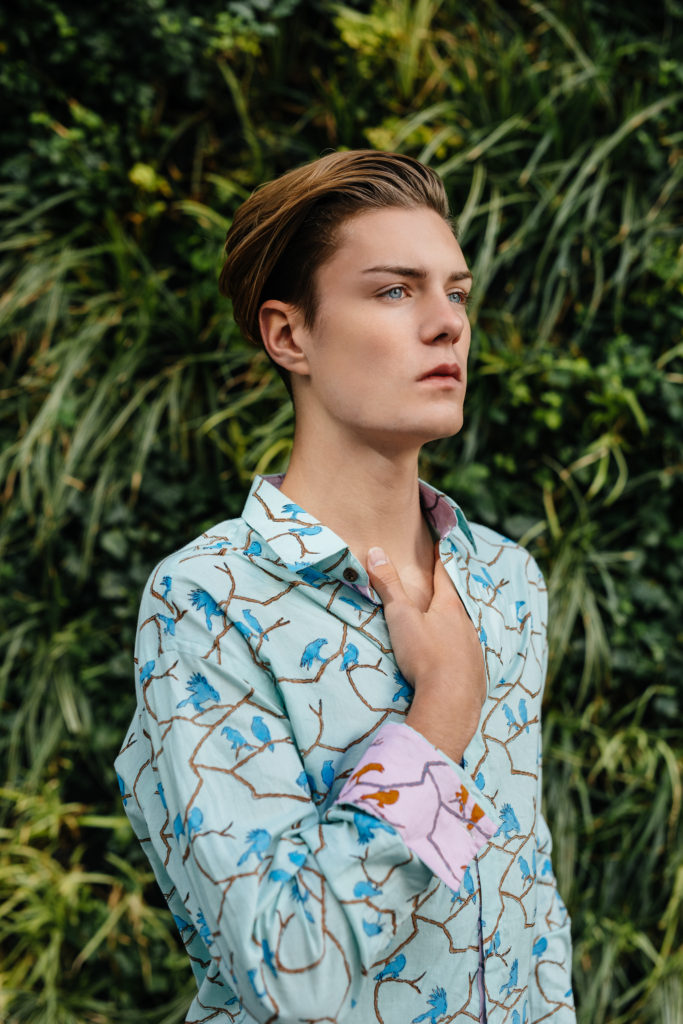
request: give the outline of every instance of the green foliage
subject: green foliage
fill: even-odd
[[[0,802],[0,1016],[10,1022],[181,1021],[192,985],[184,954],[137,844],[124,823],[111,763],[134,709],[131,655],[139,591],[154,562],[216,520],[238,514],[252,474],[280,469],[290,449],[291,411],[281,384],[264,357],[239,338],[216,288],[223,237],[235,207],[259,182],[330,147],[376,146],[406,151],[432,164],[444,177],[474,277],[472,370],[465,431],[425,452],[422,475],[457,496],[468,514],[527,543],[546,571],[551,596],[552,648],[545,725],[545,788],[560,886],[574,920],[576,992],[583,1024],[672,1024],[682,1018],[681,712],[683,535],[679,526],[683,469],[683,262],[675,199],[680,195],[683,74],[673,44],[682,27],[675,3],[625,9],[595,2],[458,5],[452,0],[350,2],[263,0],[186,5],[176,0],[150,0],[105,11],[59,0],[31,0],[3,24],[0,84],[8,100],[3,125],[0,255],[0,485],[1,745],[7,776]]]

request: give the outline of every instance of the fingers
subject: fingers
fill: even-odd
[[[411,630],[415,628],[415,620],[421,615],[405,593],[397,571],[382,548],[374,547],[369,549],[367,560],[368,572],[372,585],[378,593],[384,607],[384,613],[390,635],[395,645],[397,636],[410,635]]]
[[[381,547],[373,547],[368,550],[367,563],[369,576],[384,605],[397,600],[408,600],[396,570],[386,554]]]

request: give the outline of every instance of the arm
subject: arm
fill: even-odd
[[[532,953],[533,968],[529,978],[530,1022],[545,1020],[552,1014],[552,1020],[569,1024],[575,1022],[571,975],[571,947],[570,918],[559,894],[551,862],[552,840],[548,826],[542,812],[542,760],[539,754],[537,800],[538,813],[536,836],[537,894],[536,920]],[[541,661],[541,678],[544,686],[547,669],[547,592],[544,588],[538,595],[538,617],[543,626],[544,640]]]
[[[143,604],[137,654],[142,681],[137,728],[118,764],[131,805],[128,809],[135,824],[136,803],[149,829],[150,856],[163,890],[175,889],[176,918],[190,953],[213,957],[217,973],[233,987],[256,1020],[335,1016],[350,1005],[356,986],[413,909],[413,899],[432,881],[432,871],[414,854],[416,842],[435,840],[394,812],[393,825],[367,814],[370,772],[356,794],[345,794],[329,806],[313,800],[290,722],[281,703],[276,683],[232,624],[221,642],[221,660],[206,657],[206,627],[193,609],[183,607],[183,642],[163,635],[151,621],[159,610],[158,599],[148,593]],[[456,790],[460,781],[452,764],[406,725],[382,727],[376,735],[388,759],[383,783],[390,783],[394,762],[406,769],[405,734],[415,737],[410,774],[394,780],[412,796],[428,761],[427,795],[442,792],[433,779]],[[445,827],[463,836],[474,852],[494,827],[475,813],[470,799],[459,814],[444,814]],[[196,931],[205,944],[199,951]],[[343,774],[351,777],[355,762]]]

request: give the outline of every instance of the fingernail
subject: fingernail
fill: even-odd
[[[383,548],[374,546],[368,550],[368,565],[372,568],[374,568],[387,563],[388,560]]]

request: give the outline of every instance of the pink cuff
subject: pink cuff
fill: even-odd
[[[468,863],[496,832],[496,826],[469,792],[453,765],[440,750],[406,724],[390,722],[383,725],[338,796],[337,803],[351,803],[394,827],[407,845],[427,866],[453,890],[459,890]]]

